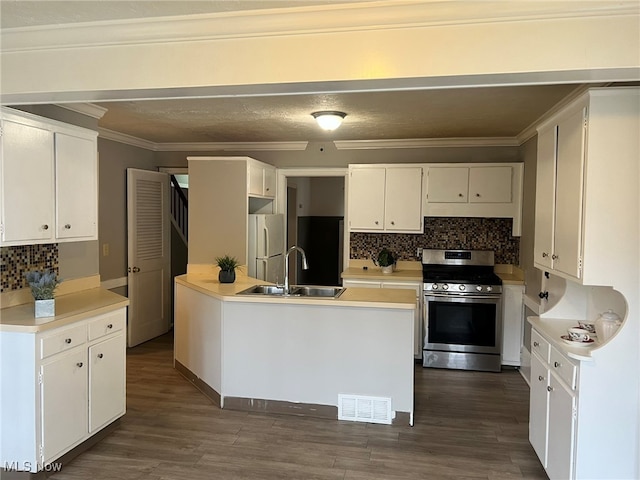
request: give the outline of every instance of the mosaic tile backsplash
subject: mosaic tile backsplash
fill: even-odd
[[[52,270],[59,274],[59,259],[58,244],[41,244],[39,245],[33,245],[2,247],[0,249],[0,293],[29,287],[25,278],[25,273],[35,269],[50,271]]]
[[[519,265],[519,256],[520,238],[512,236],[512,219],[508,218],[429,217],[424,217],[424,234],[350,233],[350,259],[373,259],[384,246],[397,255],[399,260],[417,260],[416,255],[417,248],[448,249],[494,250],[495,264],[506,264]]]

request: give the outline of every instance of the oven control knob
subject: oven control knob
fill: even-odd
[[[487,286],[486,290],[487,292],[491,292],[493,290],[491,286]]]
[[[466,287],[464,286],[466,285],[462,284],[460,285],[459,286],[459,290],[464,291]]]
[[[477,285],[476,288],[477,291],[482,291],[482,287],[481,285]]]
[[[442,287],[443,290],[448,290],[449,286],[448,284],[443,284]]]
[[[437,290],[438,288],[438,284],[434,284],[436,283],[432,284],[431,289],[433,290]]]

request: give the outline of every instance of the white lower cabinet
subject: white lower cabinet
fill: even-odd
[[[89,365],[89,433],[95,432],[125,411],[125,350],[124,333],[100,342],[89,347],[88,357]]]
[[[71,351],[56,355],[49,361],[41,366],[41,390],[42,454],[45,463],[49,462],[64,452],[68,446],[78,442],[87,434],[87,388],[87,373],[88,369],[86,348],[79,346]]]
[[[372,288],[385,288],[408,289],[416,290],[416,308],[414,318],[414,356],[417,360],[422,358],[422,281],[418,282],[394,280],[385,280],[381,281],[353,279],[345,279],[343,282],[343,287]]]
[[[576,378],[579,373],[578,366],[548,343],[534,330],[532,336],[531,377],[529,432],[529,440],[551,480],[566,480],[575,478],[574,466],[575,460],[575,441],[577,410]]]
[[[98,315],[58,328],[38,333],[24,332],[0,332],[0,364],[12,364],[12,369],[3,369],[1,379],[2,400],[0,407],[1,440],[0,445],[0,461],[2,465],[11,465],[25,471],[36,472],[55,460],[125,413],[126,405],[126,362],[125,339],[126,307]]]

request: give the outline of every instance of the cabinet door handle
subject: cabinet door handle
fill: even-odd
[[[380,223],[377,221],[374,222],[376,226],[377,225]]]
[[[112,329],[113,327],[113,325],[112,324],[108,324],[107,327],[107,329]]]
[[[48,230],[49,226],[47,224],[43,224],[45,225],[42,225],[42,229],[44,230]]]
[[[560,363],[556,361],[555,363],[554,361],[554,366],[555,368],[559,368],[561,365]]]
[[[539,342],[535,341],[533,343],[534,348],[535,347],[539,347]]]
[[[79,362],[75,365],[79,368],[82,368],[83,366],[83,362]]]
[[[101,359],[103,358],[103,354],[101,353],[100,352],[97,356],[97,358]]]
[[[558,258],[558,256],[554,254],[551,256],[552,260],[557,260]]]
[[[392,224],[390,225],[395,225],[395,222],[393,221],[389,222]]]
[[[458,197],[462,198],[464,196],[461,192],[460,194],[459,192]]]
[[[71,229],[71,225],[69,224],[65,224],[64,228],[68,230],[69,229]]]
[[[66,338],[65,341],[66,344],[70,344],[72,341],[72,339],[70,338]]]
[[[552,392],[553,390],[554,389],[550,386],[548,386],[547,389],[548,392]]]
[[[539,292],[539,295],[538,293],[539,298],[548,300],[549,292],[547,291],[543,292]]]
[[[478,193],[476,193],[476,197],[480,197],[481,195]]]
[[[140,272],[140,268],[136,267],[133,267],[132,272],[133,270],[133,274],[134,273]]]
[[[544,379],[544,377],[542,376],[540,376],[538,377],[539,381],[543,381]]]
[[[547,258],[549,256],[548,253],[544,252],[542,252],[542,256],[543,258]]]

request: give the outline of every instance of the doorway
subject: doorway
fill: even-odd
[[[305,251],[309,264],[309,269],[303,271],[296,255],[295,261],[291,257],[289,275],[299,285],[323,285],[340,286],[343,267],[345,203],[345,175],[321,176],[295,176],[288,173],[286,174],[287,194],[287,223],[288,237],[287,248],[297,245]]]

